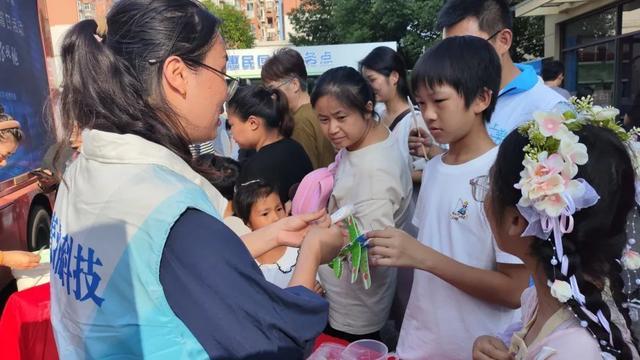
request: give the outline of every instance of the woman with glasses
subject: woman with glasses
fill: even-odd
[[[243,149],[256,150],[256,153],[252,155],[243,163],[238,180],[238,184],[260,179],[265,180],[279,189],[280,199],[284,205],[289,199],[289,192],[293,185],[299,183],[307,174],[313,170],[311,162],[304,149],[300,144],[291,138],[294,126],[293,119],[289,114],[287,98],[280,90],[275,89],[271,90],[263,86],[251,85],[239,89],[237,93],[228,101],[228,122],[231,134],[236,143]]]
[[[201,174],[217,175],[210,167],[203,168],[191,157],[188,144],[211,140],[222,105],[229,96],[225,70],[227,59],[224,42],[219,33],[220,21],[195,0],[119,0],[110,11],[105,26],[92,20],[81,21],[69,30],[62,45],[64,127],[69,133],[75,123],[84,131],[81,155],[66,169],[57,198],[52,224],[51,320],[61,359],[116,358],[206,359],[211,358],[302,358],[305,347],[326,325],[328,303],[313,292],[318,265],[332,258],[343,244],[341,230],[329,226],[323,213],[288,218],[239,238],[221,221],[228,203]],[[282,245],[301,246],[299,258],[288,288],[282,289],[265,281],[253,258]],[[322,225],[308,227],[314,221]]]
[[[277,51],[266,61],[261,70],[261,78],[266,87],[273,89],[277,89],[283,92],[287,99],[290,113],[294,120],[295,126],[291,137],[303,147],[310,159],[314,169],[327,166],[334,161],[336,153],[332,145],[323,134],[318,124],[317,116],[310,103],[309,90],[307,86],[307,70],[302,56],[296,50],[289,48],[284,48]]]

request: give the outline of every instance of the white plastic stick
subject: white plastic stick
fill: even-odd
[[[420,138],[422,138],[419,128],[418,121],[417,117],[415,113],[414,106],[409,96],[407,96],[407,100],[410,106],[410,109],[414,125],[415,130],[416,128],[417,136]],[[421,148],[423,152],[424,159],[428,159],[427,151],[423,143],[421,141]],[[431,139],[432,143],[435,143],[435,139],[432,136],[427,129],[427,132]]]

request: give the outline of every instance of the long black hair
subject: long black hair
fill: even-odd
[[[565,277],[556,265],[550,264],[555,252],[550,241],[537,239],[532,242],[531,254],[538,259],[548,278],[567,281],[575,275],[580,289],[586,298],[586,308],[595,315],[600,309],[610,322],[615,348],[621,352],[615,356],[620,359],[631,359],[632,354],[631,350],[622,337],[620,329],[611,322],[611,311],[602,297],[603,289],[608,282],[619,312],[625,317],[627,327],[631,325],[628,310],[622,306],[624,299],[622,292],[621,266],[618,260],[621,256],[627,240],[625,227],[627,216],[634,205],[634,172],[630,157],[625,146],[613,132],[603,128],[587,125],[575,133],[588,150],[589,160],[585,165],[579,166],[576,178],[584,178],[596,191],[601,198],[594,206],[580,210],[574,214],[575,225],[572,232],[562,236],[564,251],[569,260],[569,270]],[[523,149],[530,141],[515,130],[501,144],[491,176],[491,196],[495,218],[499,219],[507,207],[515,207],[521,196],[521,192],[513,187],[519,182],[524,156]],[[566,303],[581,322],[585,321],[599,343],[603,339],[607,344],[610,336],[583,311],[579,303],[573,298]],[[603,351],[607,351],[606,345],[599,344]]]
[[[407,72],[405,63],[401,55],[389,47],[381,46],[374,49],[363,59],[359,63],[361,73],[365,67],[386,77],[389,77],[394,70],[399,76],[398,83],[396,89],[399,96],[404,100],[411,95],[408,84],[407,77]]]
[[[106,21],[108,31],[104,34],[97,34],[98,24],[93,20],[83,20],[72,27],[64,38],[62,46],[63,78],[62,104],[63,124],[68,139],[75,123],[82,129],[93,129],[121,134],[133,134],[168,148],[197,170],[188,147],[190,141],[175,112],[169,105],[162,88],[163,63],[169,56],[179,56],[190,68],[197,68],[211,48],[219,32],[220,21],[195,0],[119,0],[109,12]]]
[[[287,138],[291,137],[294,127],[294,120],[290,114],[287,99],[284,93],[277,89],[269,89],[261,85],[248,85],[238,89],[227,105],[227,110],[239,116],[244,123],[251,116],[255,116],[263,119],[267,128],[272,129],[277,129],[281,135]]]

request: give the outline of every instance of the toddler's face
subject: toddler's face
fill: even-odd
[[[255,202],[251,209],[251,212],[249,218],[249,225],[251,229],[256,230],[273,223],[287,216],[279,196],[277,193],[272,193],[265,197],[260,199]]]

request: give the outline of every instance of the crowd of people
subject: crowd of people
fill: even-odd
[[[262,67],[262,84],[241,85],[226,73],[227,57],[219,19],[193,0],[121,0],[112,7],[104,24],[86,19],[71,27],[62,44],[63,79],[62,110],[66,139],[74,139],[73,155],[55,170],[61,177],[52,221],[51,321],[61,359],[124,357],[138,358],[295,359],[306,357],[320,333],[351,342],[367,338],[384,342],[403,359],[640,359],[635,329],[640,262],[633,237],[637,215],[635,130],[630,130],[640,119],[636,106],[626,113],[623,130],[613,109],[595,107],[590,99],[569,99],[562,86],[562,63],[548,63],[541,79],[530,66],[514,63],[509,53],[513,40],[511,9],[505,0],[446,0],[437,18],[445,38],[421,55],[410,74],[400,53],[378,46],[360,61],[359,68],[337,67],[322,73],[309,94],[304,58],[293,49],[278,50]],[[328,264],[348,242],[346,230],[328,215],[348,206],[359,228],[365,233],[370,265],[370,286],[352,280],[350,265],[339,278]],[[0,165],[16,150],[22,136],[19,124],[0,110]],[[0,251],[0,264],[25,268],[38,263],[37,254]],[[227,132],[241,152],[204,154],[219,130]]]

